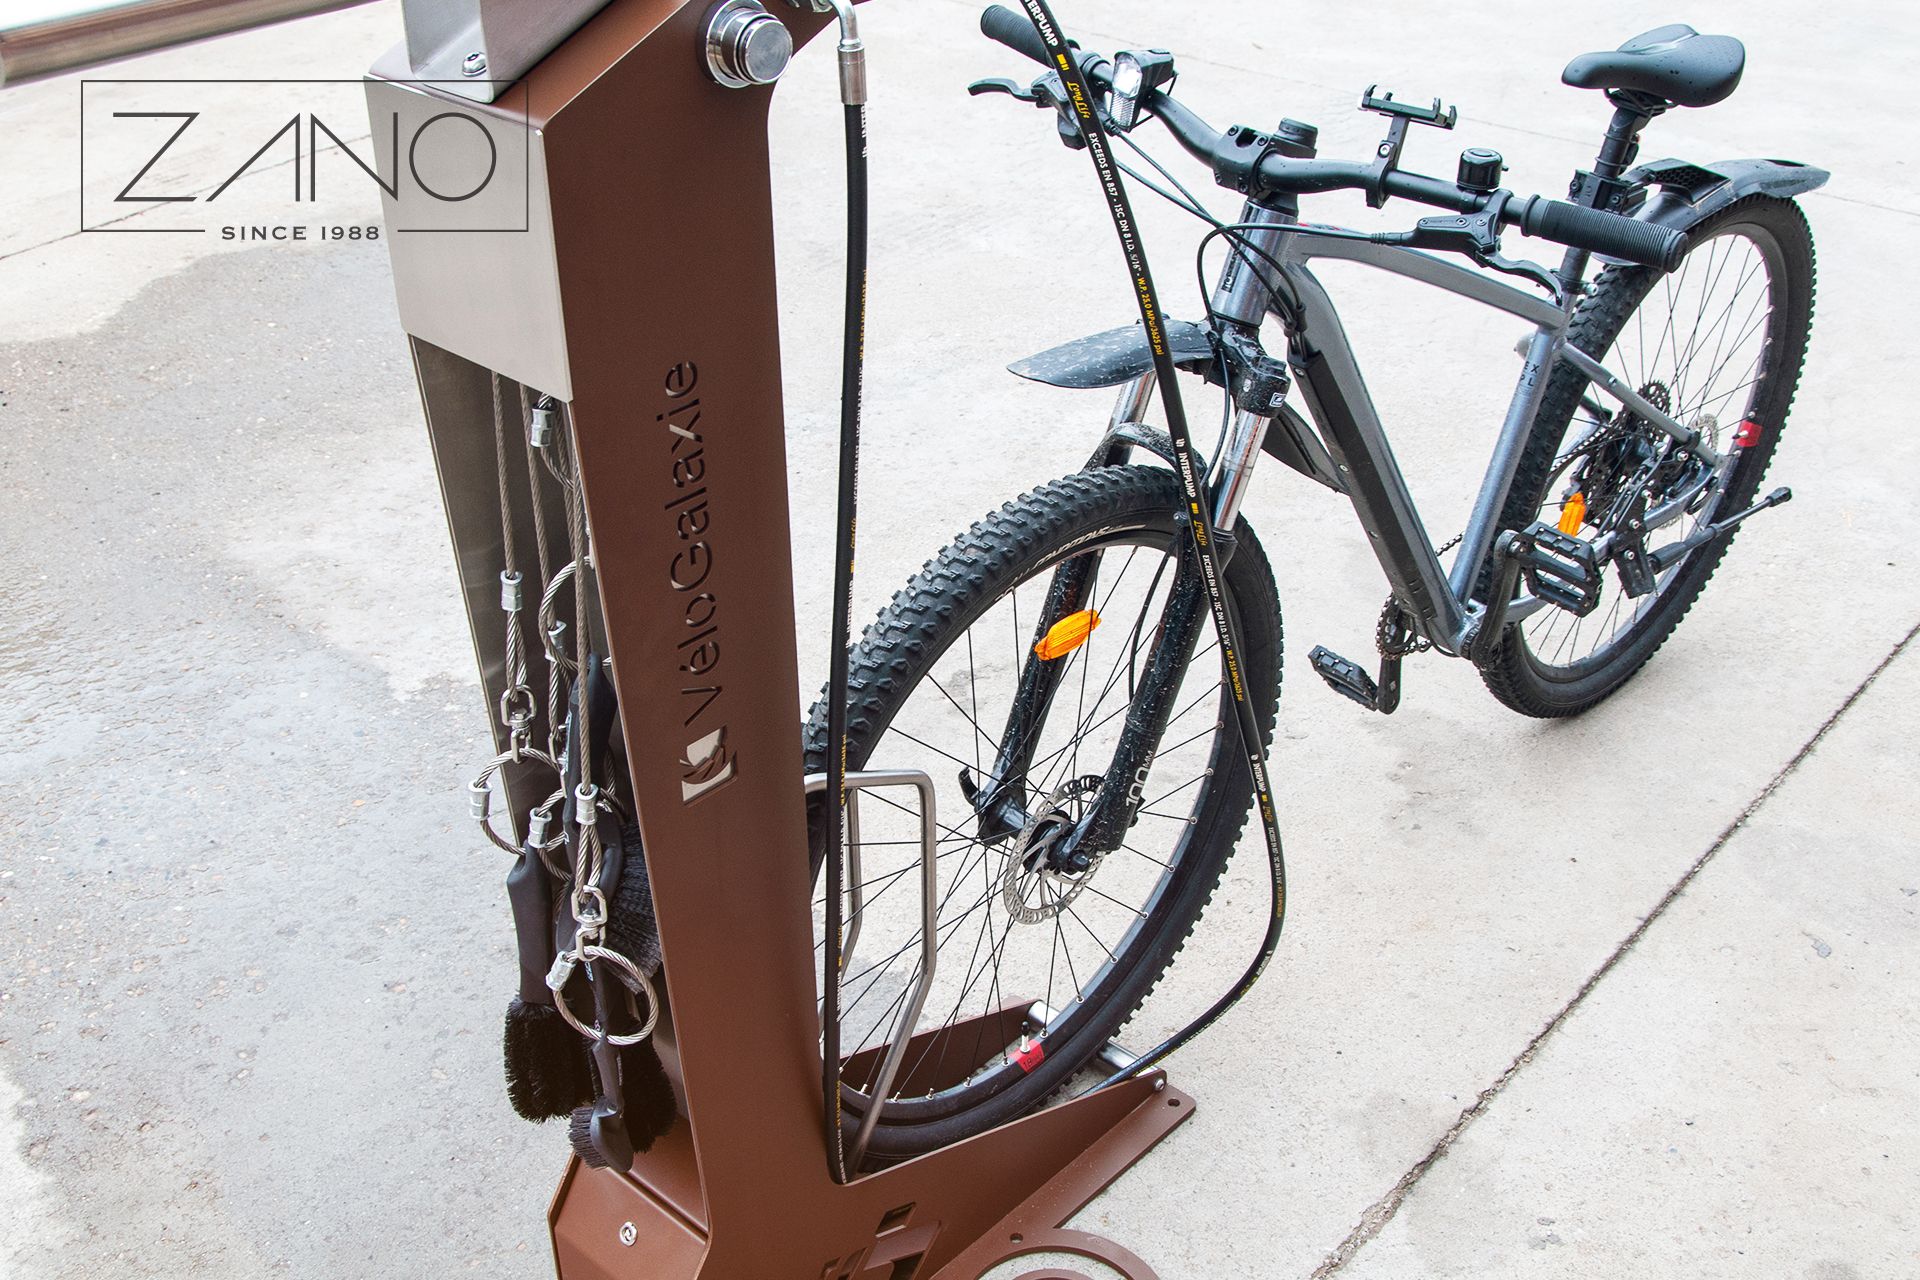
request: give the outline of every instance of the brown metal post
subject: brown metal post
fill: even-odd
[[[497,673],[498,607],[485,588],[500,545],[488,422],[476,421],[492,369],[570,402],[632,784],[662,934],[670,1038],[686,1121],[624,1176],[571,1165],[553,1204],[551,1229],[561,1277],[747,1280],[972,1280],[1006,1258],[1046,1247],[1102,1259],[1138,1280],[1152,1275],[1131,1253],[1058,1226],[1191,1112],[1191,1103],[1156,1073],[842,1186],[827,1176],[803,792],[767,126],[770,90],[724,90],[705,75],[701,57],[702,0],[614,0],[495,105],[459,101],[426,87],[372,81],[375,109],[406,99],[412,110],[461,111],[531,126],[528,232],[393,238],[402,316],[411,334],[484,673]],[[780,7],[799,45],[819,31],[823,18]],[[695,759],[692,746],[718,732],[722,758]]]

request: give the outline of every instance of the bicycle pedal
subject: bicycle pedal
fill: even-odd
[[[1399,703],[1401,659],[1391,656],[1383,658],[1379,682],[1357,663],[1321,646],[1316,646],[1309,654],[1310,665],[1332,689],[1369,710],[1390,715]]]
[[[1544,521],[1505,536],[1500,544],[1505,555],[1519,562],[1530,591],[1538,597],[1579,616],[1590,615],[1599,604],[1603,579],[1592,543],[1561,532],[1555,525]]]

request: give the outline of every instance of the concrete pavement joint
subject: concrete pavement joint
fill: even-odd
[[[1910,629],[1680,877],[1651,910],[1491,1084],[1476,1099],[1418,1162],[1411,1166],[1385,1195],[1368,1208],[1345,1239],[1312,1272],[1309,1280],[1322,1280],[1339,1272],[1392,1221],[1410,1193],[1537,1054],[1543,1045],[1574,1013],[1706,867],[1812,753],[1833,728],[1920,635],[1919,623]]]

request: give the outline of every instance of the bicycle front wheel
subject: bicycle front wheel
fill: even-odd
[[[971,1136],[1037,1108],[1090,1060],[1139,1007],[1178,952],[1214,891],[1251,807],[1252,789],[1212,627],[1203,614],[1190,659],[1175,667],[1167,725],[1142,783],[1140,815],[1117,847],[1083,867],[1049,861],[1045,843],[1077,822],[1095,801],[1135,701],[1144,695],[1170,603],[1195,586],[1175,476],[1162,468],[1131,466],[1081,472],[1034,490],[980,522],[929,561],[862,637],[851,658],[848,768],[922,768],[935,780],[939,829],[935,973],[898,1079],[882,1100],[869,1162],[890,1163]],[[896,1035],[921,969],[918,815],[882,790],[863,794],[856,855],[861,901],[845,922],[856,941],[841,974],[848,1126],[869,1110],[878,1048]],[[1279,691],[1281,640],[1278,601],[1265,553],[1243,520],[1224,580],[1244,645],[1243,666],[1264,732],[1270,734]],[[816,703],[805,733],[809,771],[824,769],[825,706]],[[1030,705],[1034,663],[1056,664],[1044,706]],[[822,847],[818,801],[811,810],[816,895]],[[1022,759],[1017,778],[995,778],[995,760]],[[824,897],[816,896],[816,969],[820,970]],[[1063,618],[1062,583],[1072,581],[1076,608]],[[977,798],[991,790],[1011,803],[995,812]]]

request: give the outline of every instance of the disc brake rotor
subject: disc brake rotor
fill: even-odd
[[[1039,805],[1006,852],[1000,877],[1001,895],[1011,920],[1021,924],[1039,923],[1056,918],[1079,896],[1102,863],[1104,855],[1096,856],[1085,870],[1071,875],[1052,867],[1052,847],[1074,829],[1080,815],[1069,808],[1070,803],[1097,792],[1104,780],[1097,776],[1086,776],[1061,782]],[[1038,901],[1029,903],[1028,896],[1038,888]]]

